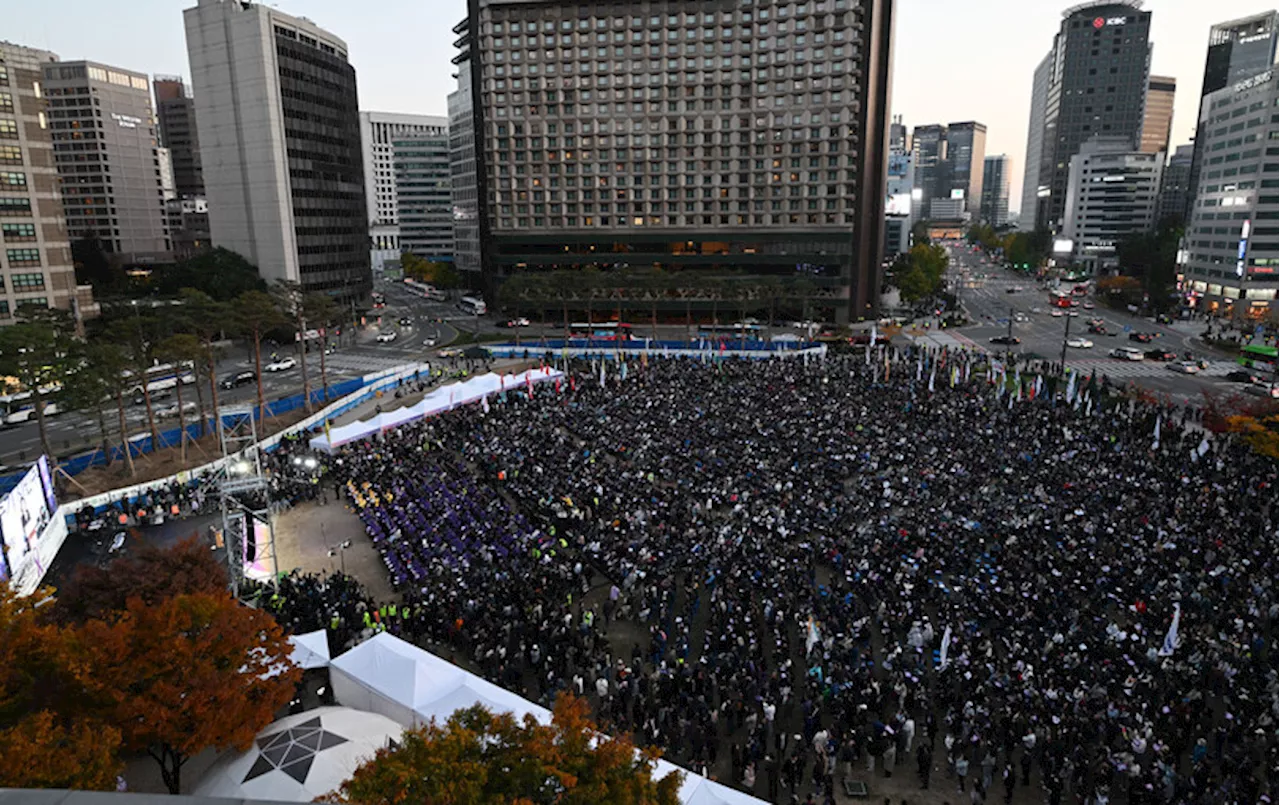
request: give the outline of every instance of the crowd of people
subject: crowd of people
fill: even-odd
[[[565,379],[447,413],[346,448],[328,459],[325,471],[365,525],[403,599],[373,624],[458,659],[498,683],[546,704],[565,689],[590,697],[604,726],[663,748],[668,758],[774,801],[833,801],[839,781],[897,774],[972,802],[1253,803],[1277,799],[1277,484],[1275,466],[1232,439],[1211,437],[1177,410],[1134,403],[1080,380],[1065,387],[997,371],[975,355],[878,348],[850,355],[767,361],[656,359],[619,366],[578,361]]]

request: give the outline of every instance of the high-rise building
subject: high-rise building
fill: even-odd
[[[454,265],[468,286],[479,287],[482,283],[481,229],[488,226],[487,219],[481,215],[479,199],[487,196],[487,178],[477,172],[476,130],[473,117],[471,62],[465,24],[459,24],[454,30],[464,32],[460,41],[462,50],[453,60],[459,71],[456,77],[458,89],[448,95],[449,136]]]
[[[587,267],[658,266],[672,271],[749,272],[811,279],[817,313],[843,321],[873,313],[880,283],[892,35],[893,0],[828,0],[797,4],[788,0],[759,0],[750,4],[582,4],[556,0],[535,4],[514,0],[469,0],[467,22],[459,27],[459,67],[464,56],[470,72],[478,176],[493,177],[480,196],[482,262],[489,288],[514,272]]]
[[[1084,143],[1096,136],[1129,138],[1132,150],[1139,147],[1143,126],[1151,47],[1149,36],[1151,14],[1141,10],[1142,0],[1104,0],[1067,8],[1051,49],[1041,139],[1040,165],[1026,165],[1024,182],[1035,180],[1037,200],[1035,227],[1061,231],[1066,204],[1070,161]],[[1038,121],[1031,119],[1033,129]]]
[[[946,157],[947,166],[945,191],[937,194],[954,200],[963,199],[963,215],[975,219],[979,214],[982,195],[986,132],[985,124],[970,121],[950,124],[946,127],[947,148]]]
[[[393,150],[393,141],[421,136],[447,136],[448,122],[446,117],[366,111],[360,113],[360,121],[366,202],[369,219],[369,232],[372,264],[375,271],[380,271],[387,260],[396,260],[402,251],[414,251],[403,246],[400,235],[398,197]]]
[[[915,126],[911,139],[911,151],[914,174],[914,188],[918,191],[913,210],[916,220],[927,220],[934,217],[933,201],[938,192],[938,188],[945,184],[947,173],[947,150],[946,127],[934,124]]]
[[[343,41],[309,21],[247,0],[203,0],[183,12],[212,237],[215,244],[239,253],[256,266],[264,279],[297,281],[306,290],[326,293],[344,301],[362,301],[372,289],[356,78]]]
[[[453,260],[453,223],[451,188],[449,135],[442,131],[434,134],[405,135],[392,141],[396,193],[398,197],[400,249],[430,260]]]
[[[58,63],[56,54],[0,41],[0,253],[0,324],[12,323],[15,313],[25,307],[70,309],[87,318],[98,313],[89,287],[77,288],[51,136],[49,99],[44,86],[44,68]]]
[[[49,101],[49,123],[61,185],[68,232],[72,241],[96,237],[104,250],[130,260],[146,262],[168,259],[171,246],[165,213],[161,168],[148,75],[93,62],[76,61],[47,64],[44,68],[44,89]]]
[[[1070,260],[1076,266],[1096,272],[1116,266],[1116,245],[1120,240],[1147,232],[1152,227],[1159,194],[1164,155],[1135,151],[1132,137],[1122,136],[1096,137],[1084,143],[1071,160],[1067,190],[1066,207],[1060,242],[1071,242]]]
[[[1221,23],[1211,27],[1200,96],[1201,104],[1206,96],[1271,69],[1277,60],[1277,48],[1280,41],[1280,12],[1272,10],[1251,16]],[[1186,202],[1185,216],[1189,218],[1199,180],[1200,167],[1204,154],[1197,133]]]
[[[891,154],[906,154],[910,152],[910,141],[907,128],[902,121],[902,115],[895,115],[890,125],[889,144],[889,150]]]
[[[914,221],[912,199],[914,184],[914,174],[911,155],[900,149],[894,149],[890,152],[887,169],[887,182],[885,208],[885,256],[890,259],[909,250],[911,246],[911,231]]]
[[[1034,230],[1037,224],[1037,209],[1040,199],[1048,197],[1050,187],[1040,185],[1040,173],[1044,145],[1045,121],[1048,93],[1053,63],[1052,50],[1038,65],[1033,77],[1030,112],[1019,216],[1019,229]]]
[[[1185,220],[1185,201],[1189,193],[1188,186],[1190,178],[1194,147],[1190,144],[1178,146],[1168,159],[1162,177],[1160,193],[1155,219],[1156,224],[1171,219],[1180,223]]]
[[[1234,318],[1256,320],[1274,318],[1277,305],[1277,285],[1280,251],[1277,146],[1280,136],[1276,110],[1280,99],[1280,71],[1274,65],[1269,69],[1207,94],[1201,103],[1197,144],[1204,153],[1194,205],[1187,223],[1182,287],[1189,305],[1200,311]]]
[[[1009,220],[1010,176],[1010,167],[1008,155],[985,156],[984,162],[982,191],[980,212],[982,220],[991,226],[997,228],[1005,226]]]
[[[1140,141],[1139,150],[1146,153],[1168,152],[1172,125],[1176,87],[1176,77],[1149,76],[1143,125]]]
[[[173,173],[174,190],[178,197],[189,198],[204,196],[205,192],[199,145],[198,130],[195,120],[194,102],[181,78],[158,76],[153,79],[160,145],[169,150]]]

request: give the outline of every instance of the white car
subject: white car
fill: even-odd
[[[1019,312],[1014,315],[1014,321],[1020,323],[1024,323],[1028,321],[1028,317],[1023,313]]]
[[[376,338],[377,343],[389,343],[395,341],[399,335],[395,332],[382,332]]]
[[[1063,311],[1056,308],[1050,311],[1050,315],[1055,318],[1059,318],[1064,315]]]
[[[276,360],[269,363],[264,367],[264,371],[272,373],[286,371],[297,367],[297,361],[292,357],[285,358]]]
[[[1131,347],[1118,347],[1113,349],[1108,353],[1110,357],[1117,358],[1122,360],[1135,361],[1139,362],[1144,360],[1144,355],[1142,351]]]
[[[179,406],[175,403],[155,410],[154,415],[159,419],[177,418],[179,411]],[[181,409],[183,414],[189,414],[195,412],[197,405],[194,401],[186,401],[182,404]]]
[[[1031,313],[1039,314],[1044,312],[1042,308],[1038,306],[1035,306],[1030,309]]]
[[[423,341],[423,347],[436,347],[436,339],[432,338],[428,338]]]
[[[1183,374],[1197,374],[1200,370],[1199,365],[1193,361],[1180,361],[1167,364],[1167,368],[1173,371]]]
[[[1073,348],[1087,349],[1091,348],[1095,345],[1091,340],[1081,337],[1073,337],[1067,340],[1067,346]]]

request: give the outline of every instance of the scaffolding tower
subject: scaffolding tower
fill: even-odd
[[[238,597],[245,577],[245,568],[249,563],[270,568],[271,585],[277,586],[279,577],[269,485],[262,469],[254,406],[223,406],[217,419],[222,454],[227,458],[219,487],[223,531],[232,593]],[[255,524],[265,528],[266,540],[263,544],[256,539]],[[248,545],[254,545],[252,561],[248,552]]]

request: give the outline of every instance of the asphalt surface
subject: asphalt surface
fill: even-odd
[[[1070,367],[1107,376],[1115,383],[1124,385],[1130,382],[1169,396],[1177,404],[1202,403],[1205,391],[1230,394],[1242,391],[1246,385],[1226,382],[1224,375],[1241,367],[1226,356],[1205,348],[1196,338],[1204,328],[1204,323],[1176,321],[1172,326],[1104,306],[1090,296],[1076,297],[1082,304],[1076,317],[1051,315],[1050,291],[1032,279],[983,262],[984,256],[964,246],[953,246],[947,280],[954,292],[959,284],[959,301],[975,324],[947,331],[962,341],[968,340],[988,350],[1003,352],[1011,348],[989,342],[992,337],[1007,335],[1010,315],[1014,311],[1013,335],[1022,341],[1011,349],[1014,353],[1056,362],[1060,360],[1066,333],[1093,341],[1093,348],[1067,348],[1066,362]],[[1107,356],[1111,349],[1128,345],[1145,351],[1160,348],[1177,353],[1180,360],[1189,351],[1195,359],[1208,361],[1209,367],[1194,375],[1182,375],[1170,369],[1167,363],[1148,359],[1135,363]],[[1093,335],[1088,332],[1087,320],[1101,318],[1111,335]],[[1151,333],[1157,335],[1148,345],[1129,340],[1129,332]],[[1024,322],[1015,321],[1019,312],[1028,319]],[[1095,304],[1094,309],[1086,309],[1083,304]],[[1061,290],[1071,290],[1065,283]]]
[[[460,319],[460,328],[472,330],[471,317],[464,316],[452,303],[435,303],[413,296],[392,282],[384,289],[388,305],[380,311],[371,311],[364,326],[356,329],[353,341],[345,332],[336,345],[336,351],[326,357],[326,368],[330,384],[430,357],[433,352],[456,337],[458,330],[442,318]],[[72,412],[48,418],[49,441],[56,454],[65,457],[93,448],[97,444],[98,430],[96,415]],[[34,460],[41,453],[38,427],[34,420],[20,425],[0,427],[0,466],[18,468]],[[302,392],[302,372],[299,366],[280,372],[264,372],[264,393],[268,402]],[[255,368],[250,347],[238,342],[217,365],[218,378]],[[232,390],[219,389],[219,404],[251,403],[256,400],[256,384],[251,383]],[[132,436],[147,433],[145,406],[126,401],[126,422]],[[312,388],[320,388],[320,357],[317,351],[306,356]],[[116,407],[105,410],[110,439],[118,443]],[[197,401],[193,384],[183,386],[183,403]],[[153,409],[175,404],[173,395],[159,400],[153,394]],[[157,419],[160,431],[176,427],[177,418]],[[293,347],[275,348],[280,357],[299,357]],[[396,332],[396,339],[388,344],[377,341],[378,334]],[[269,362],[272,348],[263,345],[263,366]],[[397,323],[404,316],[413,319],[406,327]],[[207,385],[204,389],[206,406],[210,403]],[[423,345],[426,340],[434,341],[434,346]]]

